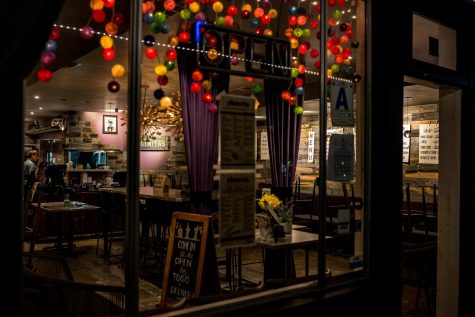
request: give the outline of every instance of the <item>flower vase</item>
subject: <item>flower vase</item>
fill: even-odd
[[[281,225],[282,225],[284,229],[284,233],[287,234],[291,234],[292,230],[292,222],[290,221],[286,221],[288,222],[282,222]]]

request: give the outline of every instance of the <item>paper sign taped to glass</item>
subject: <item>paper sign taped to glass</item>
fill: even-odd
[[[333,80],[331,86],[331,118],[333,126],[347,127],[351,127],[355,126],[354,114],[353,107],[353,91],[354,85],[350,82],[345,82]]]
[[[335,181],[352,181],[354,177],[355,152],[354,143],[354,135],[348,134],[333,134],[330,138],[327,166],[328,176],[328,180]]]

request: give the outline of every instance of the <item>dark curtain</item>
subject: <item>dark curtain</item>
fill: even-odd
[[[208,214],[214,212],[211,196],[213,184],[213,174],[214,176],[213,164],[217,164],[218,152],[218,112],[213,113],[208,110],[208,106],[201,101],[202,93],[194,94],[190,92],[190,85],[192,82],[191,74],[197,69],[196,62],[196,53],[181,50],[178,54],[178,65],[183,109],[184,131],[184,136],[189,180],[191,207],[192,212],[203,214]],[[216,95],[223,90],[227,91],[229,87],[229,75],[221,73],[219,75],[213,74],[211,94],[213,95],[213,102],[216,103]],[[204,79],[209,79],[210,76],[203,71]]]
[[[301,124],[302,116],[294,113],[295,106],[291,106],[281,98],[282,91],[289,89],[289,82],[280,80],[266,79],[264,83],[265,102],[266,108],[268,143],[269,147],[272,183],[272,192],[278,196],[281,200],[288,201],[291,196],[293,183],[297,162],[299,146]],[[299,96],[299,105],[303,105],[303,97]]]

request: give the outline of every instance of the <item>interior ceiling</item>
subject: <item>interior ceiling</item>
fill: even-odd
[[[112,93],[107,90],[107,84],[113,79],[110,70],[113,65],[119,63],[127,68],[128,62],[128,42],[124,40],[115,40],[116,57],[114,61],[106,62],[102,57],[102,49],[99,45],[99,35],[95,35],[92,39],[86,40],[81,37],[79,31],[61,28],[56,61],[49,69],[54,71],[52,79],[48,83],[43,83],[36,80],[36,73],[40,65],[35,68],[27,79],[25,93],[25,114],[28,120],[62,115],[72,111],[102,111],[127,110],[127,73],[123,78],[115,79],[122,85],[118,93]],[[86,2],[75,0],[66,0],[57,24],[74,27],[81,27],[87,24],[90,17],[90,9]],[[432,88],[420,83],[405,79],[404,95],[413,97],[411,104],[424,104],[437,103],[439,97],[437,88]],[[142,61],[142,83],[147,83],[150,87],[147,92],[147,96],[153,99],[153,90],[159,88],[154,71],[157,61],[148,59],[144,57]],[[236,93],[245,94],[250,94],[253,83],[249,83],[238,77],[231,77],[230,89]],[[173,71],[167,73],[169,80],[168,85],[162,87],[168,96],[179,90],[177,66]],[[117,5],[116,10],[128,17],[128,1],[116,1]],[[172,30],[177,28],[179,16],[176,14],[168,18]],[[167,43],[168,35],[160,34],[155,36],[158,42]],[[158,46],[159,56],[163,61],[166,48]],[[145,24],[141,35],[151,34],[149,26]],[[121,36],[128,37],[127,30],[120,28]],[[96,30],[101,30],[103,26],[89,24]],[[307,78],[307,83],[311,82],[313,78]]]

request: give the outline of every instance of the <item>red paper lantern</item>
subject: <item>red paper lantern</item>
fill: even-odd
[[[93,10],[92,15],[92,20],[97,23],[103,23],[106,17],[105,12],[102,10]]]
[[[120,89],[120,85],[119,83],[115,81],[110,81],[112,82],[109,82],[107,87],[110,92],[115,93],[119,91]]]
[[[178,36],[180,41],[180,42],[185,43],[189,42],[190,40],[190,36],[189,32],[185,31],[181,31],[183,32],[180,32]]]
[[[217,111],[218,109],[216,104],[209,104],[208,106],[208,110],[212,113],[218,112]]]
[[[268,25],[270,23],[271,19],[270,15],[268,14],[264,14],[261,18],[261,23],[264,25]]]
[[[102,50],[102,55],[105,61],[110,61],[114,59],[115,57],[115,50],[112,48],[107,48]]]
[[[299,64],[301,65],[298,65],[297,69],[299,74],[304,74],[306,71],[306,66],[303,64]]]
[[[213,97],[212,97],[211,93],[204,93],[202,96],[202,101],[205,103],[211,103],[213,101]]]
[[[302,87],[304,83],[303,79],[301,78],[296,78],[295,81],[295,87]]]
[[[238,12],[238,8],[236,6],[232,5],[230,5],[227,10],[227,14],[234,17],[235,16],[236,16]]]
[[[190,91],[195,94],[198,94],[201,90],[201,86],[197,83],[195,82],[190,85]]]
[[[316,69],[319,69],[321,64],[321,61],[319,60],[315,62],[314,65]]]
[[[167,76],[165,75],[161,75],[163,76],[157,76],[157,83],[161,86],[166,86],[168,84],[169,80]]]
[[[103,0],[104,6],[108,8],[110,8],[114,7],[115,3],[115,0]]]
[[[145,54],[147,58],[152,59],[156,58],[158,53],[157,52],[156,48],[154,47],[147,47],[145,51]]]
[[[300,44],[298,48],[298,53],[302,55],[306,54],[307,50],[307,45],[303,44]]]
[[[283,91],[281,95],[281,98],[286,101],[288,101],[290,99],[291,95],[292,94],[288,91]]]
[[[313,58],[315,58],[319,56],[319,51],[316,49],[312,49],[309,54],[311,54],[309,55]]]
[[[46,82],[50,80],[51,80],[52,76],[52,72],[47,69],[42,69],[38,71],[37,76],[38,80],[42,82]]]
[[[175,60],[177,57],[177,53],[175,49],[169,49],[166,53],[166,58],[169,60]]]
[[[124,22],[125,21],[125,17],[123,13],[119,12],[115,12],[113,16],[113,22],[117,25],[122,25]]]
[[[51,31],[49,36],[49,40],[56,40],[58,39],[60,35],[60,31],[58,27],[53,27]]]
[[[201,82],[203,78],[203,75],[200,70],[195,70],[192,74],[192,79],[197,82]]]

